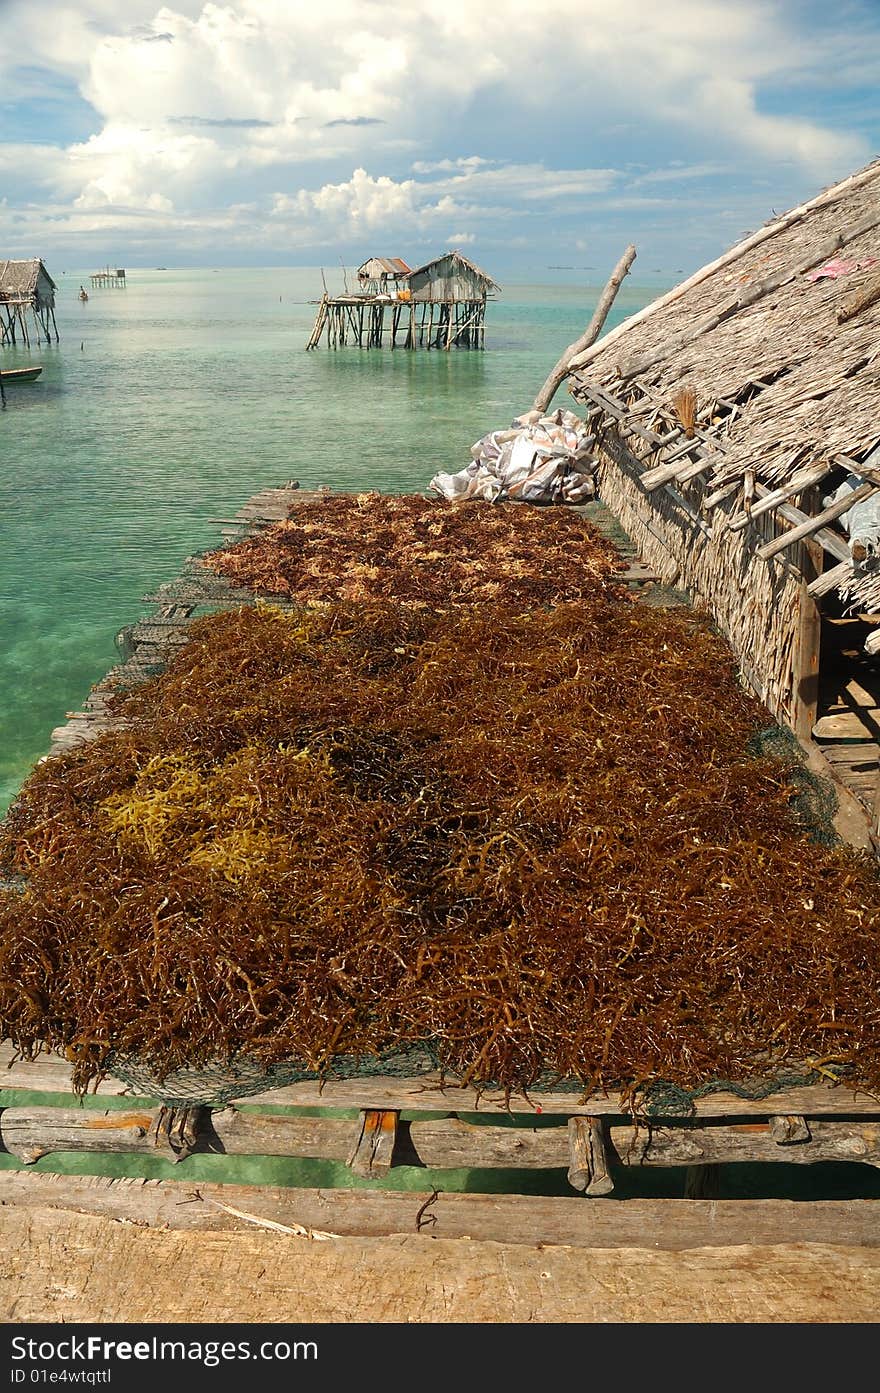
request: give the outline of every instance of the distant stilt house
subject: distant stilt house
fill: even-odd
[[[108,265],[90,276],[90,281],[93,288],[126,288],[126,273],[124,268],[113,268]]]
[[[40,258],[0,261],[0,346],[30,345],[32,332],[38,345],[44,336],[47,344],[51,342],[52,332],[57,343],[59,338],[54,311],[56,286]],[[33,324],[29,329],[29,317]]]
[[[824,754],[829,767],[857,797],[878,831],[878,745],[880,734],[880,577],[880,168],[879,161],[767,225],[571,360],[569,390],[583,406],[600,448],[599,490],[650,564],[712,615],[738,657],[742,676],[778,720]]]
[[[351,344],[359,347],[452,348],[484,348],[486,302],[499,288],[494,280],[456,251],[450,251],[413,271],[399,258],[372,257],[358,269],[359,291],[333,297],[324,292],[307,349],[316,348],[326,334],[327,346],[335,348]]]

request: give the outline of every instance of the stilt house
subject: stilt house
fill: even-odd
[[[43,336],[48,345],[53,331],[56,343],[59,339],[54,311],[56,286],[40,258],[0,261],[0,346],[24,345],[29,347],[31,334],[35,332],[36,342],[40,343]],[[33,322],[29,329],[29,317]]]
[[[363,263],[357,273],[360,290],[351,294],[322,296],[307,349],[316,348],[325,335],[328,348],[349,345],[360,347],[453,348],[484,348],[486,301],[499,287],[489,276],[455,250],[448,252],[412,272],[400,258],[373,257]]]
[[[738,658],[743,677],[776,718],[806,741],[813,739],[877,824],[877,765],[880,724],[880,642],[880,449],[880,301],[880,162],[876,162],[754,233],[571,361],[569,391],[584,408],[600,449],[599,488],[650,565],[712,615]]]

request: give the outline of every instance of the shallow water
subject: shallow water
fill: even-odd
[[[90,289],[87,273],[50,268],[59,285],[56,310],[61,343],[3,352],[3,368],[42,362],[39,382],[9,387],[0,423],[0,815],[49,743],[51,733],[116,659],[114,635],[147,611],[141,596],[176,574],[185,557],[220,540],[215,518],[227,517],[258,489],[297,478],[305,489],[326,483],[346,490],[423,491],[434,472],[464,467],[473,441],[525,409],[564,348],[584,330],[600,292],[585,284],[508,285],[488,309],[485,352],[305,350],[322,284],[318,269],[131,270],[125,289]],[[663,290],[626,284],[608,320],[609,328]],[[90,292],[87,304],[77,300],[81,281]]]

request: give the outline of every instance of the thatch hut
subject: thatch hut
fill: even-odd
[[[880,685],[871,654],[880,648],[880,487],[880,455],[871,458],[880,438],[880,162],[876,162],[755,232],[571,361],[569,390],[583,406],[601,447],[599,492],[618,515],[647,561],[711,613],[738,657],[743,677],[776,717],[803,739],[829,739],[824,751],[872,811],[876,794]],[[859,528],[856,503],[877,515]]]
[[[50,342],[52,329],[57,343],[59,337],[54,312],[56,285],[40,258],[0,261],[0,345],[13,345],[19,342],[29,346],[28,314],[32,317],[36,330],[37,344],[45,334],[46,343]]]
[[[374,256],[365,261],[356,271],[359,287],[368,294],[390,293],[406,286],[411,268],[400,258]]]

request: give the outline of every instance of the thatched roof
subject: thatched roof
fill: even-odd
[[[57,287],[39,257],[25,260],[8,260],[0,261],[0,300],[29,298],[35,295],[41,271],[50,288],[54,291]]]
[[[646,467],[647,488],[699,477],[705,482],[701,506],[711,512],[722,489],[728,502],[738,483],[742,508],[758,504],[769,490],[787,489],[791,499],[802,490],[793,487],[809,467],[813,481],[826,465],[829,484],[838,480],[835,471],[858,469],[880,438],[880,160],[810,201],[774,220],[573,360],[570,392],[619,429]],[[880,570],[857,572],[845,561],[838,567],[841,590],[864,610],[880,611]],[[684,435],[674,399],[689,388],[696,396],[696,430],[690,443]],[[834,259],[844,264],[843,275],[810,277]],[[843,553],[826,538],[838,564]]]
[[[411,278],[443,268],[445,262],[453,270],[460,269],[466,272],[475,280],[483,283],[487,290],[500,289],[497,283],[480,268],[456,250],[450,250],[438,257],[414,269],[410,273]]]

